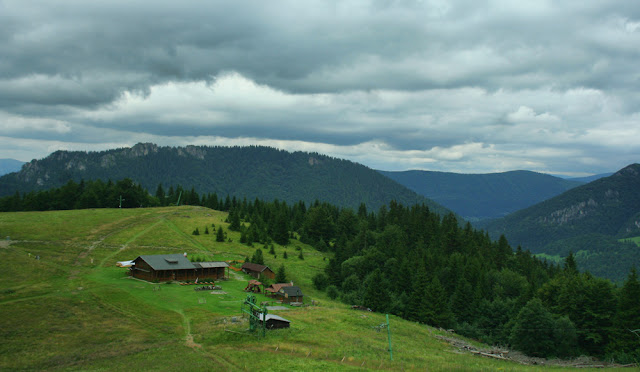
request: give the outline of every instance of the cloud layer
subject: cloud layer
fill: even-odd
[[[315,151],[354,160],[374,168],[389,170],[426,169],[477,173],[521,169],[563,174],[586,174],[611,171],[640,160],[640,5],[625,1],[575,3],[490,1],[484,2],[407,1],[307,2],[222,1],[88,2],[84,1],[28,2],[0,0],[0,158],[36,159],[58,149],[97,150],[149,141],[164,145],[227,145],[260,144],[292,150]]]

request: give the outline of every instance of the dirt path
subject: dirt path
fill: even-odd
[[[191,333],[190,320],[182,310],[174,310],[183,317],[183,326],[185,330],[185,342],[186,346],[193,348],[198,348],[198,349],[202,348],[202,345],[194,342],[193,334]]]

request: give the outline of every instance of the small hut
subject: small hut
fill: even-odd
[[[262,275],[270,279],[275,279],[275,273],[267,266],[246,262],[242,266],[242,271],[252,276],[257,279]]]
[[[265,294],[270,295],[268,296],[274,297],[278,296],[278,292],[279,292],[281,288],[291,286],[293,285],[292,281],[291,283],[280,283],[272,284],[269,286],[265,288]]]
[[[280,288],[278,295],[281,299],[283,303],[290,303],[295,302],[304,303],[304,296],[301,290],[298,286],[288,286]]]
[[[290,321],[277,315],[271,314],[266,314],[266,329],[273,329],[290,328]],[[259,315],[261,324],[264,321],[265,315],[261,313]]]

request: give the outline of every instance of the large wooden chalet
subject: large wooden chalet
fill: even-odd
[[[166,255],[146,255],[140,256],[133,260],[133,266],[129,269],[133,277],[149,281],[168,281],[175,280],[179,281],[194,280],[215,280],[228,278],[228,271],[229,265],[225,262],[191,262],[182,254],[170,254]],[[227,272],[225,276],[225,268],[227,268]]]

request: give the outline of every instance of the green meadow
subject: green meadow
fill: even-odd
[[[107,209],[0,214],[0,370],[96,370],[223,371],[406,370],[486,370],[519,371],[545,368],[482,357],[459,350],[436,336],[454,337],[450,333],[390,316],[394,360],[389,356],[387,334],[375,327],[385,322],[385,315],[351,310],[348,305],[333,301],[311,287],[312,277],[326,266],[327,256],[295,240],[286,247],[275,245],[276,257],[264,251],[265,263],[274,270],[284,263],[289,278],[304,290],[306,304],[316,299],[318,306],[294,307],[272,312],[291,320],[291,328],[271,331],[263,338],[247,332],[248,323],[241,315],[241,305],[247,294],[243,290],[250,278],[241,272],[230,271],[230,280],[216,282],[223,291],[195,291],[194,287],[175,283],[151,283],[130,278],[125,268],[116,267],[116,261],[131,260],[142,254],[184,253],[207,260],[241,260],[253,254],[256,248],[240,244],[239,233],[227,231],[227,242],[216,242],[214,226],[226,228],[226,213],[199,207],[184,206],[152,209]],[[297,247],[303,251],[305,260],[299,260]],[[259,294],[258,301],[274,301]],[[192,235],[196,227],[201,235]],[[286,249],[288,260],[282,256]]]

